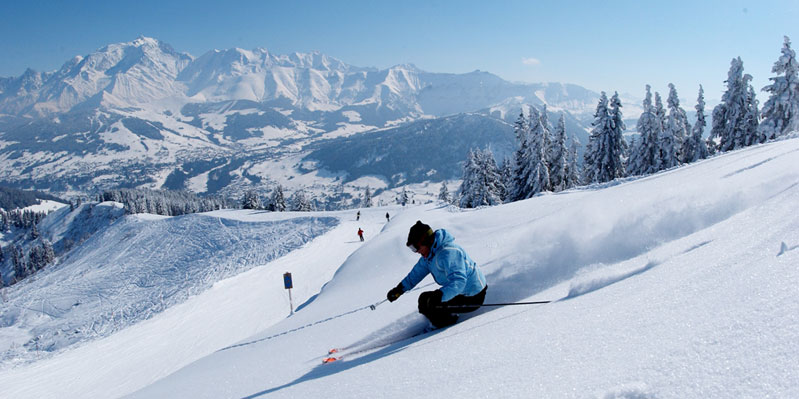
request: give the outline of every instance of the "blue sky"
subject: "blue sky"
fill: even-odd
[[[757,91],[767,83],[786,34],[793,39],[793,49],[799,48],[799,0],[667,1],[407,1],[239,1],[228,4],[218,1],[3,1],[0,24],[0,76],[19,76],[28,67],[41,71],[54,70],[74,55],[85,55],[109,43],[128,42],[143,34],[171,44],[175,49],[197,56],[211,49],[264,47],[277,54],[317,50],[357,66],[385,67],[410,62],[427,71],[463,73],[478,69],[494,73],[509,81],[575,83],[596,91],[625,92],[641,97],[646,83],[665,94],[668,82],[674,82],[682,98],[695,99],[699,83],[704,85],[708,99],[720,98],[731,58],[741,55],[746,72],[752,74]]]

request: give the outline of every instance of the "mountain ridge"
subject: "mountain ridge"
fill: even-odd
[[[447,87],[467,80],[488,85],[488,89],[522,91],[547,87],[543,84],[512,83],[483,70],[462,74],[425,72],[412,64],[398,64],[383,70],[372,67],[358,67],[319,52],[276,55],[261,47],[251,50],[237,48],[209,51],[197,58],[175,50],[167,43],[148,37],[141,36],[130,42],[109,44],[85,56],[78,55],[67,61],[56,71],[38,72],[30,68],[18,77],[0,78],[0,113],[34,117],[67,112],[80,103],[105,91],[131,103],[144,102],[171,96],[184,96],[187,103],[193,100],[214,101],[237,100],[267,101],[285,97],[297,104],[314,104],[314,100],[324,100],[336,107],[374,102],[397,106],[381,95],[395,94],[416,95],[437,86]],[[146,66],[149,77],[136,75]],[[311,84],[306,89],[296,84],[303,82]],[[432,115],[443,116],[440,111],[427,112]],[[156,83],[166,86],[155,89]],[[285,68],[300,70],[303,74]]]
[[[309,146],[322,141],[403,126],[415,121],[472,113],[481,118],[513,122],[523,104],[547,105],[549,111],[566,113],[570,135],[584,138],[598,94],[579,86],[559,83],[525,84],[510,83],[486,71],[475,71],[463,74],[426,72],[411,64],[398,64],[386,69],[354,66],[319,52],[276,55],[264,48],[211,50],[196,58],[154,38],[140,37],[130,42],[110,44],[89,54],[69,59],[55,72],[39,72],[29,69],[20,77],[0,78],[0,182],[19,188],[36,188],[68,194],[122,187],[183,188],[237,196],[247,189],[261,189],[278,183],[297,190],[300,176],[314,172],[322,186],[337,184],[324,176],[354,174],[352,170],[309,171],[286,163],[289,157],[303,157]],[[470,147],[486,145],[484,139],[464,140],[459,132],[471,127],[440,123],[442,139],[458,143],[452,150],[465,156]],[[422,168],[441,171],[444,165],[431,158]],[[434,176],[458,174],[457,169]],[[260,176],[247,168],[260,167]],[[388,171],[387,178],[402,171]],[[217,159],[228,159],[222,167]]]

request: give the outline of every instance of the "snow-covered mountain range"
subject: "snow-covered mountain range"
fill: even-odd
[[[369,137],[361,134],[405,125],[414,121],[470,113],[477,118],[505,122],[504,135],[524,104],[546,105],[556,121],[556,113],[566,112],[571,134],[583,138],[599,94],[575,85],[555,83],[521,84],[508,82],[488,72],[476,71],[467,74],[429,73],[410,65],[398,65],[385,69],[357,67],[318,52],[306,54],[276,55],[265,49],[245,50],[239,49],[213,50],[195,58],[153,38],[141,37],[131,42],[108,45],[90,54],[71,59],[55,72],[37,72],[29,69],[20,77],[0,78],[0,181],[22,187],[33,187],[61,192],[86,191],[123,185],[156,188],[189,188],[202,192],[238,192],[247,187],[292,180],[308,172],[283,164],[277,169],[254,171],[248,167],[266,160],[275,163],[302,152],[308,144],[343,136]],[[459,145],[454,150],[464,155],[475,142],[457,139],[472,126],[441,123],[442,132]],[[428,158],[422,168],[450,171],[447,178],[455,178],[459,172]],[[221,179],[200,181],[222,164],[227,165]],[[363,177],[348,170],[328,170],[348,181]],[[175,187],[174,182],[196,179],[190,186]],[[390,176],[378,176],[392,186]]]

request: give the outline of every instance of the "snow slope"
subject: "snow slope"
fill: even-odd
[[[9,299],[0,313],[5,324],[29,330],[33,340],[8,350],[3,357],[17,359],[39,354],[32,353],[33,346],[51,353],[75,343],[106,336],[152,316],[209,288],[214,283],[275,259],[299,247],[337,224],[336,218],[295,218],[287,221],[265,222],[245,222],[202,215],[189,215],[171,218],[145,214],[124,217],[98,233],[75,250],[59,265],[37,273],[33,281],[11,286],[7,293]]]
[[[12,397],[115,397],[148,398],[369,397],[556,397],[645,398],[724,397],[799,397],[798,373],[799,299],[796,294],[799,258],[799,138],[741,150],[654,175],[472,211],[430,205],[400,210],[386,225],[382,208],[362,212],[368,241],[351,243],[357,223],[338,213],[341,225],[285,257],[216,284],[213,288],[142,323],[59,356],[0,372],[0,383]],[[426,321],[414,311],[420,290],[436,287],[429,279],[394,303],[382,303],[385,293],[407,273],[416,258],[403,246],[408,227],[418,219],[448,229],[482,267],[489,283],[487,302],[555,300],[547,305],[487,307],[447,329],[403,340],[424,328]],[[290,265],[302,268],[315,283],[329,280],[320,293],[293,315],[274,325],[268,321],[287,315],[286,311],[267,314],[249,298],[286,303],[282,286],[271,286]],[[321,361],[331,347],[350,348],[343,360],[322,366]],[[225,217],[251,217],[230,211]],[[313,289],[297,296],[311,298]],[[91,377],[101,367],[101,377]]]
[[[28,210],[35,212],[43,212],[48,213],[59,209],[63,207],[67,206],[67,204],[55,201],[49,200],[40,200],[39,204],[26,207],[22,209],[23,211]]]
[[[799,350],[796,346],[799,300],[796,295],[799,219],[795,209],[799,195],[799,139],[750,148],[654,176],[605,187],[537,197],[528,201],[466,213],[424,206],[401,214],[374,240],[351,256],[315,301],[294,316],[233,348],[222,350],[137,393],[134,397],[311,397],[333,393],[343,397],[796,397],[799,393],[795,380]],[[401,245],[408,226],[417,218],[450,230],[486,271],[489,283],[488,301],[555,299],[553,304],[535,307],[510,307],[488,310],[446,330],[397,343],[325,366],[319,362],[328,348],[377,341],[396,334],[412,334],[425,322],[414,310],[416,293],[407,294],[396,303],[380,305],[375,311],[366,310],[270,339],[263,338],[376,302],[409,270],[414,256]],[[791,249],[778,256],[782,241]]]
[[[97,233],[59,266],[46,269],[34,279],[4,289],[0,330],[0,339],[6,360],[0,372],[0,380],[26,381],[43,372],[54,378],[10,390],[14,397],[117,397],[176,370],[187,362],[244,338],[286,317],[289,312],[288,298],[282,288],[282,273],[290,269],[301,284],[294,292],[295,307],[317,293],[336,269],[304,261],[308,253],[324,252],[336,266],[360,244],[355,233],[360,225],[369,234],[377,229],[375,223],[356,224],[353,212],[321,215],[317,213],[268,213],[260,211],[219,211],[212,213],[171,218],[149,215],[127,216],[103,231]],[[125,364],[117,364],[120,354],[124,352]],[[29,359],[37,357],[44,359],[31,364]],[[171,348],[169,356],[164,356],[163,348]],[[38,336],[39,346],[31,339]],[[324,231],[326,239],[317,239]]]

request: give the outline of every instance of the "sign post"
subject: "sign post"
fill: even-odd
[[[291,314],[293,315],[293,304],[291,294],[291,290],[293,287],[292,278],[291,273],[287,272],[283,274],[284,283],[284,287],[288,290],[289,296]]]

